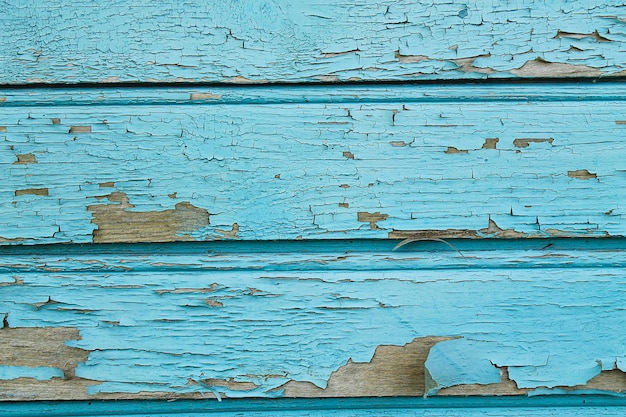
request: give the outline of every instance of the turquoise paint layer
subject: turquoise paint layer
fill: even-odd
[[[501,382],[500,372],[482,351],[480,343],[471,342],[466,339],[457,339],[438,343],[431,348],[424,366],[428,372],[428,376],[433,382],[433,387],[428,386],[425,395],[435,395],[440,389],[462,384],[495,384]]]
[[[114,2],[95,8],[91,2],[56,0],[25,5],[21,0],[3,2],[3,41],[0,46],[0,83],[71,83],[82,82],[155,81],[179,82],[200,81],[234,82],[313,81],[443,79],[534,76],[600,76],[620,74],[624,69],[623,45],[626,39],[623,7],[608,1],[581,1],[559,4],[527,0],[511,3],[503,0],[434,2],[365,0],[357,3],[308,1],[294,2],[279,0],[253,2],[188,0],[183,3],[170,1],[153,4],[138,1]]]
[[[46,367],[37,367],[15,366],[0,365],[0,380],[9,380],[22,377],[27,378],[33,378],[39,380],[49,380],[53,378],[63,378],[64,374],[61,369]]]
[[[420,241],[391,252],[392,242],[369,251],[366,244],[344,242],[344,250],[336,251],[338,243],[311,242],[298,249],[297,243],[277,243],[263,251],[253,243],[200,245],[140,245],[129,250],[122,246],[85,246],[83,255],[76,247],[4,248],[0,299],[0,313],[8,313],[10,327],[77,326],[83,339],[66,343],[91,351],[87,362],[79,365],[75,375],[102,382],[90,388],[91,392],[135,392],[143,390],[174,392],[216,392],[230,396],[280,396],[272,390],[288,380],[309,381],[324,387],[331,373],[348,361],[368,362],[378,345],[402,345],[418,337],[433,335],[461,337],[457,343],[473,348],[446,350],[445,343],[437,348],[448,353],[428,364],[429,371],[445,385],[477,382],[479,376],[495,374],[496,367],[507,367],[516,384],[526,387],[554,387],[583,384],[602,370],[622,369],[625,345],[620,332],[625,318],[622,304],[626,257],[622,240],[588,241],[582,249],[574,249],[581,241],[560,240],[524,243],[521,249],[493,246],[488,250],[483,242],[451,241],[460,253],[439,242],[425,243],[427,250],[420,249]],[[259,387],[251,391],[238,391],[189,383],[212,378],[254,383]],[[463,362],[466,369],[482,369],[445,383],[445,369]]]
[[[624,411],[624,400],[594,394],[583,396],[567,396],[556,398],[512,398],[508,397],[488,398],[419,399],[405,398],[382,399],[378,398],[354,399],[330,399],[300,400],[288,399],[276,401],[254,399],[250,400],[210,401],[183,401],[168,402],[146,401],[114,401],[3,403],[3,416],[12,417],[22,417],[43,414],[53,417],[70,415],[79,416],[140,415],[152,417],[165,416],[173,416],[182,417],[204,415],[223,417],[245,416],[333,416],[337,417],[358,416],[460,416],[509,416],[513,415],[530,416],[586,416],[590,415],[621,416]]]
[[[129,90],[100,90],[56,90],[48,97],[48,90],[8,90],[0,120],[1,172],[0,235],[6,242],[21,243],[91,242],[95,225],[92,205],[120,203],[106,198],[113,192],[126,194],[130,212],[169,211],[185,201],[210,212],[210,224],[169,238],[207,240],[234,238],[248,240],[400,237],[392,232],[408,230],[459,230],[458,237],[493,237],[624,236],[624,195],[617,193],[626,178],[623,164],[626,102],[623,85],[615,84],[575,86],[542,84],[537,86],[510,87],[511,92],[499,96],[497,91],[510,86],[488,87],[458,86],[451,88],[396,86],[342,88],[333,96],[334,88],[274,89],[223,89],[210,92],[217,98],[190,99],[198,90],[164,89],[163,101],[158,101],[159,93]]]

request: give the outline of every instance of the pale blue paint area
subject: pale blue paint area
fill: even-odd
[[[429,372],[429,376],[436,385],[432,387],[427,387],[426,395],[435,395],[440,389],[462,384],[488,384],[499,383],[501,379],[500,372],[488,358],[488,353],[484,348],[485,344],[473,342],[463,339],[452,340],[440,342],[431,348],[425,363],[425,369]]]
[[[116,2],[104,7],[94,7],[90,2],[57,0],[27,6],[18,0],[4,2],[5,12],[0,21],[5,29],[0,51],[0,83],[150,81],[180,82],[245,80],[276,81],[457,79],[516,77],[515,70],[538,58],[562,64],[585,65],[582,75],[612,75],[624,70],[623,46],[626,39],[622,6],[606,1],[578,1],[563,5],[526,0],[513,3],[499,0],[434,2],[365,0],[355,3],[274,0],[261,2],[209,1],[161,2],[157,5],[138,1]]]
[[[544,386],[551,388],[556,385],[572,386],[586,383],[590,379],[599,374],[602,369],[601,367],[602,359],[613,359],[609,356],[605,356],[597,360],[595,364],[590,362],[581,362],[573,364],[570,361],[570,355],[564,355],[560,352],[552,352],[546,358],[546,363],[538,366],[513,367],[508,369],[510,378],[516,381],[521,381],[517,384],[519,388],[533,388],[539,386]],[[555,380],[552,369],[562,369],[569,366],[568,370],[558,382]]]
[[[2,178],[0,237],[25,243],[88,242],[95,227],[88,206],[107,203],[105,196],[114,191],[126,193],[134,211],[167,211],[184,200],[211,212],[210,225],[190,234],[197,240],[219,239],[237,222],[240,240],[347,238],[386,238],[392,230],[469,229],[479,236],[498,237],[481,232],[493,219],[501,229],[513,229],[527,237],[624,235],[624,195],[617,193],[626,178],[622,163],[625,103],[623,87],[615,84],[580,87],[571,92],[563,85],[541,85],[537,87],[526,86],[498,98],[495,87],[460,86],[437,93],[436,87],[345,87],[331,100],[329,87],[264,91],[268,98],[278,91],[275,103],[260,105],[264,90],[223,89],[227,104],[209,100],[189,101],[190,91],[168,89],[163,103],[151,103],[156,95],[124,90],[120,94],[135,104],[123,106],[112,91],[96,105],[68,105],[72,93],[61,90],[53,101],[41,90],[29,91],[31,103],[44,99],[46,106],[26,106],[26,91],[13,94],[2,107],[0,122],[5,157],[0,165]],[[373,225],[358,219],[358,212],[383,213],[389,216]],[[16,190],[47,187],[49,195],[15,195]],[[92,101],[98,91],[77,92],[78,103]],[[568,173],[585,169],[597,178],[583,179],[569,177]],[[23,153],[35,155],[38,163],[14,164]],[[91,126],[92,133],[68,133],[71,126]],[[497,149],[482,149],[486,139],[498,137]],[[449,147],[468,152],[459,154],[445,154]],[[115,182],[113,188],[99,188],[105,182]],[[526,147],[519,139],[534,139]],[[53,124],[51,118],[61,118],[61,124]],[[588,92],[589,100],[579,99]]]
[[[45,367],[10,366],[6,365],[0,365],[0,380],[9,380],[22,377],[27,378],[33,378],[39,380],[49,380],[53,378],[64,378],[64,374],[62,370],[57,368]]]
[[[497,368],[481,366],[488,361],[497,367],[508,367],[512,379],[522,387],[547,387],[583,384],[592,377],[624,357],[626,341],[620,336],[625,317],[622,307],[626,260],[622,240],[580,242],[561,240],[537,242],[500,243],[451,241],[461,254],[439,242],[417,242],[392,253],[393,242],[358,243],[298,242],[269,243],[264,247],[251,243],[109,246],[30,248],[4,248],[2,274],[19,277],[25,284],[5,286],[0,293],[0,312],[8,312],[10,326],[71,326],[80,329],[81,339],[66,344],[90,350],[88,361],[79,365],[75,375],[103,382],[90,388],[91,392],[186,391],[217,392],[231,396],[281,395],[270,391],[288,380],[309,381],[324,387],[331,373],[349,360],[367,363],[378,345],[401,345],[427,335],[464,337],[459,342],[473,349],[452,351],[449,363],[442,358],[428,369],[436,375],[461,359],[467,368],[481,368],[454,383],[473,383]],[[209,378],[253,382],[260,387],[252,392],[208,387],[189,383]],[[56,302],[35,308],[50,298]]]

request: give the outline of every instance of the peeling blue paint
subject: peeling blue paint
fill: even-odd
[[[508,368],[510,376],[520,387],[559,387],[581,384],[623,358],[624,343],[617,335],[624,321],[621,298],[626,260],[620,241],[589,241],[581,251],[571,249],[581,242],[564,240],[549,242],[530,242],[520,249],[497,245],[486,251],[483,242],[452,241],[461,254],[438,242],[424,242],[428,250],[419,250],[419,242],[392,253],[393,241],[373,251],[348,241],[340,252],[336,243],[307,243],[306,250],[283,251],[296,242],[255,249],[253,242],[159,246],[126,249],[122,246],[86,246],[82,254],[70,248],[5,248],[3,280],[0,296],[0,312],[8,312],[11,327],[71,326],[80,329],[81,340],[69,340],[65,344],[90,351],[88,361],[78,365],[76,376],[95,380],[88,392],[211,392],[211,387],[189,383],[207,378],[250,382],[259,387],[251,392],[218,387],[216,391],[232,396],[278,396],[281,392],[271,391],[288,380],[309,381],[323,388],[331,374],[351,358],[355,362],[368,362],[379,345],[402,345],[418,337],[433,335],[464,337],[436,345],[427,365],[431,374],[443,385],[494,381],[499,375],[495,366]],[[477,372],[444,373],[450,365]]]
[[[19,378],[33,378],[39,380],[49,380],[52,378],[63,378],[64,374],[62,370],[56,368],[46,367],[36,367],[18,366],[0,365],[0,380],[9,380]]]
[[[427,387],[428,391],[424,395],[434,395],[442,388],[464,384],[492,384],[501,382],[500,372],[489,359],[489,355],[484,349],[485,344],[472,342],[465,339],[457,339],[437,343],[430,351],[425,366],[434,385],[433,387]]]
[[[64,0],[54,1],[26,8],[18,1],[7,1],[4,17],[5,40],[0,47],[0,83],[52,83],[143,81],[189,82],[193,81],[240,82],[451,79],[475,79],[528,76],[603,76],[619,74],[625,67],[622,50],[626,38],[622,6],[608,2],[573,2],[566,5],[535,2],[531,0],[518,1],[513,5],[505,1],[456,0],[443,3],[409,1],[369,0],[353,4],[334,2],[293,2],[278,0],[250,3],[188,0],[183,3],[167,2],[152,5],[134,0],[104,8],[95,8],[84,0],[74,2],[70,8]]]
[[[522,88],[494,100],[497,89],[460,86],[437,93],[437,87],[342,88],[336,102],[328,102],[329,87],[287,92],[283,89],[264,91],[270,97],[278,90],[278,104],[244,104],[261,96],[264,90],[223,90],[231,104],[188,104],[189,91],[168,89],[173,104],[150,104],[157,95],[125,89],[124,96],[142,103],[122,106],[112,91],[96,105],[80,106],[57,104],[71,99],[71,92],[61,90],[53,101],[41,90],[17,93],[4,103],[0,124],[7,132],[0,133],[5,151],[0,167],[3,173],[0,237],[14,243],[92,242],[99,221],[90,207],[122,204],[106,196],[124,196],[125,206],[116,213],[113,221],[124,221],[123,212],[172,212],[180,202],[210,212],[210,224],[155,239],[244,240],[402,237],[404,231],[447,231],[454,237],[624,236],[624,196],[614,192],[624,181],[622,161],[625,102],[621,84],[589,86],[568,92],[569,86],[545,85]],[[78,100],[93,101],[99,92],[77,93]],[[380,213],[380,221],[359,220],[361,214]],[[27,93],[31,102],[47,101],[43,107],[24,107]],[[16,163],[19,155],[30,155],[37,163]],[[90,132],[68,133],[75,126],[90,127]],[[109,239],[134,239],[110,234]],[[588,91],[589,101],[578,97]],[[442,232],[434,237],[449,237]]]

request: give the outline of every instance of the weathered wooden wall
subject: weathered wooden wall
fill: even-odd
[[[44,3],[4,2],[0,74],[0,395],[11,415],[24,415],[39,406],[15,401],[55,400],[224,400],[233,407],[198,411],[193,401],[179,408],[153,408],[154,415],[208,412],[227,416],[250,407],[260,415],[300,412],[348,415],[343,402],[295,403],[287,398],[347,398],[367,416],[366,403],[391,415],[436,408],[454,414],[457,407],[476,407],[469,395],[516,399],[488,405],[485,413],[542,406],[545,413],[581,415],[577,395],[595,399],[589,404],[619,414],[626,390],[626,339],[622,337],[626,250],[626,131],[625,36],[626,6],[604,1],[560,4],[525,1],[457,2],[256,2],[112,3],[100,8],[88,2],[55,0]],[[358,403],[357,397],[410,397],[402,407],[382,400]],[[96,414],[119,412],[110,402],[97,409]],[[273,398],[275,402],[255,404],[255,397]],[[531,401],[558,395],[565,400]],[[62,403],[49,409],[63,415]]]
[[[86,0],[53,0],[34,4],[16,0],[4,0],[2,21],[3,41],[0,45],[0,82],[11,84],[37,83],[120,82],[190,82],[208,81],[244,83],[319,81],[446,79],[501,77],[580,77],[618,76],[624,74],[623,42],[626,38],[623,3],[601,0],[559,2],[526,0],[375,1],[369,0],[346,2],[323,0],[298,1],[268,0],[250,2],[186,0],[182,2],[110,1],[101,8]]]

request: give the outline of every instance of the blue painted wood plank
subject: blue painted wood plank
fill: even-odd
[[[248,240],[346,238],[532,238],[624,235],[624,195],[614,192],[624,185],[625,90],[620,83],[592,85],[456,86],[439,90],[438,86],[380,86],[335,88],[167,89],[143,93],[147,90],[4,90],[0,122],[3,153],[0,162],[1,174],[0,235],[5,243],[113,242],[237,239]]]
[[[558,394],[564,388],[601,392],[626,390],[621,378],[626,370],[623,338],[619,337],[625,316],[621,302],[625,277],[626,252],[620,239],[612,249],[587,243],[584,251],[569,246],[568,240],[557,240],[538,248],[484,249],[481,242],[459,242],[460,253],[440,243],[420,250],[420,243],[398,249],[328,251],[321,242],[304,251],[247,251],[245,245],[236,251],[198,246],[173,245],[165,252],[153,254],[149,245],[139,253],[109,246],[98,246],[89,253],[44,251],[33,247],[30,254],[8,251],[1,257],[0,312],[5,315],[4,344],[30,329],[76,329],[76,334],[65,341],[62,349],[79,348],[68,353],[85,355],[62,371],[66,378],[35,382],[16,379],[23,343],[14,347],[15,358],[0,356],[1,367],[13,366],[10,376],[0,381],[4,399],[29,398],[29,387],[39,383],[57,384],[38,386],[37,395],[57,395],[63,384],[75,387],[66,399],[179,395],[233,397],[258,397],[346,395],[346,391],[336,391],[332,382],[352,360],[355,383],[369,378],[358,369],[382,360],[384,369],[394,369],[394,363],[409,360],[407,367],[427,370],[430,380],[412,381],[414,395],[446,393],[446,389],[469,386],[476,393],[475,383],[500,386],[510,379],[516,385],[506,392],[521,395]],[[373,392],[383,393],[393,378],[391,371],[377,372]],[[427,346],[421,363],[407,350],[434,336],[443,338]],[[28,366],[47,364],[45,355]],[[367,270],[352,267],[356,262],[367,266]],[[610,376],[610,385],[597,382]],[[383,355],[389,345],[395,353]],[[51,343],[41,341],[34,344],[43,347]]]
[[[16,0],[3,1],[3,40],[0,44],[0,83],[155,82],[249,82],[450,79],[472,79],[512,77],[593,77],[623,75],[626,63],[623,54],[626,15],[621,5],[608,1],[579,1],[566,4],[538,3],[531,0],[512,2],[500,0],[431,2],[363,0],[348,5],[344,2],[267,0],[251,3],[191,0],[153,4],[138,1],[112,2],[97,7],[85,0],[69,2],[58,0],[29,4]]]
[[[279,401],[253,400],[225,401],[220,403],[200,401],[155,402],[151,401],[79,402],[50,402],[5,404],[3,415],[10,417],[22,417],[45,413],[49,416],[98,416],[139,414],[152,417],[163,416],[196,416],[200,415],[223,416],[236,416],[240,415],[265,416],[287,415],[292,416],[430,416],[434,414],[446,416],[492,416],[513,415],[536,416],[575,416],[592,415],[617,416],[623,414],[623,400],[589,396],[583,398],[569,397],[555,399],[534,398],[521,400],[508,398],[486,399],[466,398],[448,399],[441,401],[434,399],[425,400],[400,398],[389,399],[313,400],[283,400]]]

